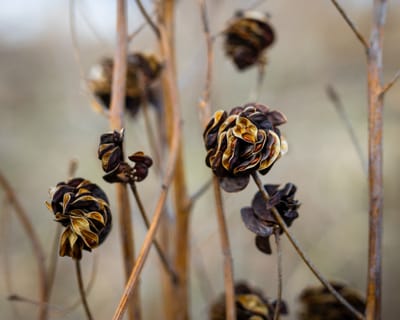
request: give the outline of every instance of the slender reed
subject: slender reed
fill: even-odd
[[[277,298],[274,313],[273,320],[279,320],[280,313],[282,300],[282,285],[283,281],[282,266],[282,251],[280,241],[280,228],[275,228],[274,231],[274,235],[276,244],[277,252],[277,263],[278,281]]]

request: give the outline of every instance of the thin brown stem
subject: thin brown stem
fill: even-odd
[[[382,275],[382,245],[383,201],[383,115],[382,74],[383,65],[382,58],[384,26],[387,8],[387,0],[374,0],[373,9],[373,19],[370,40],[370,46],[367,57],[368,87],[368,120],[369,124],[368,128],[369,136],[368,144],[369,162],[369,251],[368,264],[367,295],[366,316],[367,320],[381,320],[381,297]]]
[[[153,30],[157,37],[158,38],[160,38],[160,32],[157,26],[156,25],[152,20],[150,16],[147,12],[142,3],[140,0],[136,0],[137,5],[143,16],[146,20]]]
[[[51,297],[51,295],[54,284],[58,261],[58,256],[59,258],[58,252],[59,240],[62,229],[62,225],[61,224],[57,224],[54,235],[50,252],[50,255],[48,269],[47,274],[48,292],[48,296]]]
[[[380,95],[384,95],[385,93],[391,89],[391,88],[397,81],[400,77],[400,70],[398,70],[395,74],[393,78],[386,84],[383,87],[381,91]]]
[[[83,283],[81,268],[80,264],[80,260],[75,260],[75,264],[76,274],[78,282],[79,291],[84,309],[88,320],[93,320],[92,314],[91,314],[88,303],[87,301]]]
[[[127,25],[126,0],[117,0],[117,44],[114,57],[114,66],[112,79],[112,92],[110,114],[110,125],[112,130],[121,130],[123,126],[124,105],[126,89],[127,53]],[[134,243],[133,229],[130,208],[128,193],[126,186],[118,183],[116,186],[116,197],[118,208],[122,247],[124,262],[125,276],[127,280],[131,271],[135,264]],[[141,317],[139,290],[136,289],[129,306],[129,319],[139,320]]]
[[[358,311],[347,301],[343,297],[339,292],[337,292],[329,282],[316,267],[310,259],[306,255],[304,251],[295,237],[291,233],[288,228],[285,222],[274,206],[272,212],[274,217],[282,229],[296,251],[300,257],[316,277],[337,300],[341,303],[351,312],[359,319],[365,319],[363,315]],[[269,200],[269,196],[267,192],[263,186],[262,182],[257,173],[252,174],[253,179],[266,202]]]
[[[219,228],[219,232],[222,249],[223,256],[224,260],[224,280],[225,290],[226,312],[226,320],[236,320],[235,294],[234,287],[233,264],[229,241],[228,231],[225,217],[224,212],[221,192],[218,179],[215,175],[213,181],[215,197],[217,218]]]
[[[359,141],[357,137],[353,126],[344,107],[339,95],[336,90],[332,85],[328,85],[326,88],[327,95],[330,100],[333,104],[342,121],[344,123],[351,140],[360,160],[362,165],[363,170],[367,175],[368,169],[368,165],[366,159],[364,155]]]
[[[24,230],[30,241],[36,261],[38,270],[39,292],[39,301],[40,301],[38,318],[42,320],[47,319],[48,314],[46,305],[48,298],[48,288],[46,271],[44,250],[43,249],[38,236],[36,232],[33,227],[32,223],[28,215],[22,206],[13,189],[10,184],[6,179],[0,171],[0,185],[5,192],[9,202],[11,203],[14,208],[16,214]]]
[[[158,198],[155,210],[154,209],[153,219],[138,256],[137,260],[126,285],[122,296],[117,307],[112,320],[117,320],[121,319],[126,309],[128,299],[132,292],[137,286],[139,278],[154,238],[162,215],[169,188],[173,179],[177,161],[181,135],[180,114],[179,109],[177,104],[171,104],[173,124],[172,126],[170,151],[167,160],[166,173],[164,177],[160,194]],[[160,28],[161,44],[164,50],[168,50],[168,46],[164,28]],[[172,67],[170,62],[167,58],[166,63],[166,69],[168,70]],[[171,71],[167,72],[170,76]]]
[[[277,294],[277,298],[274,313],[273,320],[279,320],[282,298],[282,282],[283,284],[282,278],[283,280],[282,271],[282,251],[280,241],[280,228],[275,228],[274,231],[274,235],[276,244],[277,252],[277,263],[278,281]]]
[[[191,209],[195,203],[209,188],[212,184],[213,183],[212,179],[210,179],[204,183],[200,188],[191,195],[188,202],[188,205]]]
[[[261,60],[258,64],[257,77],[254,93],[251,94],[250,100],[257,102],[259,100],[261,92],[265,77],[265,66],[266,62],[262,61]]]
[[[366,51],[370,48],[366,39],[361,33],[356,26],[351,20],[350,18],[341,6],[336,0],[330,0],[339,12],[345,21],[349,26],[364,47]]]
[[[211,113],[210,99],[211,95],[211,87],[213,71],[213,62],[214,56],[213,45],[214,41],[210,34],[209,21],[207,13],[206,0],[198,0],[199,2],[200,9],[203,26],[203,30],[206,44],[207,52],[207,65],[206,78],[204,86],[203,96],[199,104],[200,113],[200,117],[203,127],[205,127],[210,119]]]
[[[163,252],[163,251],[160,245],[156,239],[154,237],[153,242],[154,246],[159,256],[163,266],[168,274],[170,275],[172,283],[176,283],[178,280],[178,275],[177,275],[169,261]],[[135,199],[141,215],[147,229],[147,231],[150,227],[150,223],[143,204],[140,196],[137,190],[136,185],[133,181],[131,184],[130,182],[130,187]]]

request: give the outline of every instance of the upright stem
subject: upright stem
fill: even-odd
[[[93,318],[89,308],[88,303],[86,297],[85,291],[83,283],[81,268],[80,264],[80,260],[75,260],[76,273],[78,282],[79,291],[84,309],[88,320],[92,320]]]
[[[186,183],[182,142],[180,138],[179,143],[176,168],[173,183],[174,201],[176,216],[174,247],[175,261],[175,269],[180,280],[171,288],[166,288],[167,291],[173,290],[173,301],[166,301],[168,304],[166,311],[167,312],[166,319],[189,319],[189,293],[188,289],[189,269],[189,260],[190,248],[189,244],[190,224],[190,213],[189,198]],[[172,127],[175,120],[171,118],[173,105],[179,105],[178,90],[176,81],[174,32],[175,4],[175,0],[164,0],[161,6],[159,29],[164,28],[165,32],[161,34],[160,41],[160,47],[163,59],[168,63],[170,67],[165,69],[162,77],[163,93],[165,104],[166,116],[166,124],[169,147],[174,138],[172,135]]]
[[[117,44],[114,57],[114,65],[112,85],[112,92],[110,112],[109,116],[111,129],[119,131],[123,126],[124,103],[125,99],[127,63],[127,23],[126,4],[125,0],[117,0]],[[134,241],[130,207],[127,188],[122,184],[116,184],[116,197],[118,208],[121,239],[124,261],[124,266],[126,279],[128,279],[135,262],[134,249]],[[139,290],[137,285],[129,308],[129,319],[139,320],[141,318]]]
[[[368,141],[369,165],[369,245],[367,298],[366,315],[367,320],[381,320],[381,290],[382,268],[382,231],[383,209],[383,187],[382,164],[382,137],[383,121],[382,117],[383,109],[382,80],[382,59],[383,37],[383,28],[385,21],[387,6],[386,0],[374,0],[373,11],[373,25],[370,38],[370,44],[367,57],[368,83],[368,107],[369,137]]]
[[[223,253],[224,263],[224,277],[226,309],[226,320],[236,320],[235,294],[234,290],[234,286],[233,265],[231,252],[230,248],[228,232],[224,212],[222,198],[218,178],[214,175],[213,181],[216,205],[217,217],[218,222],[220,239]]]

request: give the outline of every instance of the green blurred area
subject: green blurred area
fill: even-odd
[[[330,2],[313,0],[307,2],[267,1],[259,9],[269,12],[278,37],[276,44],[268,53],[266,76],[259,101],[285,113],[289,121],[281,128],[289,143],[289,151],[262,180],[268,183],[294,182],[298,187],[298,197],[301,201],[300,215],[291,228],[313,261],[328,278],[341,280],[363,292],[366,286],[368,222],[367,178],[343,124],[325,93],[326,84],[331,84],[338,90],[366,157],[367,153],[367,116],[365,55],[362,47]],[[115,212],[114,188],[103,181],[100,163],[96,155],[99,135],[108,130],[108,119],[91,109],[74,59],[68,19],[68,1],[62,1],[56,6],[42,0],[46,15],[25,14],[26,20],[0,27],[0,169],[10,181],[32,221],[48,254],[53,242],[55,223],[44,205],[50,187],[66,179],[69,160],[76,157],[79,162],[78,174],[97,183],[108,193]],[[203,90],[206,68],[206,53],[197,1],[181,1],[178,5],[176,28],[178,72],[181,104],[184,118],[185,167],[190,192],[195,192],[211,175],[204,163],[205,154],[197,106]],[[396,84],[385,98],[384,129],[384,161],[385,207],[383,250],[383,319],[396,319],[400,311],[399,272],[400,254],[398,200],[400,186],[399,159],[400,84]],[[32,319],[36,317],[36,307],[29,304],[8,302],[6,297],[12,293],[35,300],[38,292],[37,271],[30,243],[1,191],[0,306],[3,319]],[[191,311],[194,319],[206,319],[208,304],[223,291],[222,258],[211,191],[207,192],[194,208],[192,219]],[[266,256],[255,249],[253,235],[241,223],[240,208],[249,204],[257,188],[252,185],[239,194],[224,194],[236,279],[246,279],[272,297],[276,295],[276,255]],[[96,319],[110,319],[122,292],[123,278],[118,226],[116,222],[109,238],[93,255],[84,253],[83,266],[85,279],[89,279],[93,262],[97,261],[97,279],[88,299]],[[107,1],[86,1],[77,4],[77,33],[84,73],[103,56],[113,54],[115,8]],[[228,109],[247,102],[256,85],[257,70],[238,73],[223,53],[221,37],[216,40],[212,87],[212,104],[214,109]],[[284,299],[289,303],[290,319],[296,319],[297,298],[302,288],[318,283],[285,239],[283,243]],[[152,250],[140,283],[143,296],[144,319],[162,319],[161,281],[159,259]],[[60,318],[60,310],[79,299],[73,262],[66,258],[60,258],[51,304],[51,319]],[[384,45],[384,79],[388,82],[400,66],[400,1],[392,1],[389,6]],[[248,1],[207,1],[212,34],[222,30],[237,8],[246,7]],[[126,140],[128,153],[139,150],[150,153],[142,117],[136,120],[126,119]],[[365,36],[369,33],[371,13],[369,1],[343,1],[347,11]],[[150,213],[154,208],[154,201],[160,186],[155,173],[151,173],[149,178],[138,186]],[[129,46],[132,51],[153,51],[158,49],[150,28],[145,28]],[[145,230],[136,207],[132,205],[138,249],[143,241]],[[132,1],[129,6],[131,32],[143,21]],[[83,312],[80,307],[62,319],[83,318]]]

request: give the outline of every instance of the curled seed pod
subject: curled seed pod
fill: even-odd
[[[162,69],[162,65],[155,56],[151,54],[147,55],[142,53],[133,53],[128,55],[127,60],[126,94],[125,99],[125,106],[127,111],[134,117],[137,113],[141,104],[146,99],[154,106],[159,107],[159,98],[157,82]],[[112,59],[108,58],[104,58],[100,63],[92,67],[89,76],[89,85],[90,89],[99,100],[105,109],[109,109],[111,101],[112,81],[112,77],[114,64]]]
[[[272,212],[272,208],[275,207],[285,222],[287,226],[291,226],[293,222],[298,216],[298,209],[300,205],[299,201],[294,198],[297,189],[295,185],[291,183],[287,183],[283,188],[279,189],[279,185],[264,185],[265,189],[270,196],[269,202],[265,201],[260,191],[257,192],[252,201],[251,207],[245,207],[241,209],[241,213],[242,219],[246,227],[251,231],[256,234],[255,243],[257,248],[262,252],[268,254],[272,253],[269,241],[269,237],[273,234],[274,228],[279,228],[279,225]]]
[[[244,282],[239,282],[235,284],[235,292],[236,312],[238,320],[272,320],[275,307],[275,302],[267,300],[261,291],[251,287]],[[209,318],[211,320],[226,320],[225,307],[225,295],[221,295],[215,303],[210,307]],[[280,314],[284,315],[288,313],[285,302],[282,301],[280,307]]]
[[[55,220],[64,226],[65,229],[61,236],[59,251],[59,256],[68,256],[78,260],[82,258],[82,250],[90,251],[100,245],[105,239],[111,230],[112,218],[107,197],[103,190],[98,186],[82,178],[75,178],[65,182],[60,182],[50,193],[51,201],[45,203],[49,209],[55,216]]]
[[[299,320],[355,320],[358,318],[345,307],[323,286],[319,286],[317,287],[310,287],[303,290],[299,298],[302,306],[302,310],[299,314]],[[365,300],[360,293],[340,283],[332,283],[331,281],[332,286],[357,310],[364,315],[365,309]]]
[[[119,182],[125,183],[129,181],[131,172],[131,169],[129,165],[123,161],[123,148],[124,128],[119,132],[115,131],[107,133],[101,135],[100,140],[98,151],[98,157],[101,161],[103,170],[107,173],[103,177],[104,180],[110,183],[114,183]]]
[[[221,187],[228,192],[235,192],[244,189],[247,185],[249,181],[249,176],[253,171],[258,171],[262,174],[266,174],[278,158],[286,152],[287,146],[280,134],[278,126],[286,122],[286,117],[279,111],[271,110],[266,105],[250,103],[243,106],[237,107],[231,110],[229,114],[224,111],[217,111],[207,125],[203,134],[204,141],[207,152],[206,163],[220,179]]]
[[[257,63],[261,62],[265,49],[272,45],[275,39],[275,33],[269,21],[268,15],[262,13],[257,11],[239,11],[236,15],[230,22],[225,32],[225,51],[227,56],[231,57],[234,63],[239,70],[243,70]]]
[[[131,161],[135,162],[135,164],[133,168],[133,173],[132,173],[134,181],[138,181],[138,182],[143,180],[147,177],[148,173],[148,169],[152,166],[153,162],[151,158],[150,157],[145,155],[144,153],[139,151],[135,153],[128,157]]]

